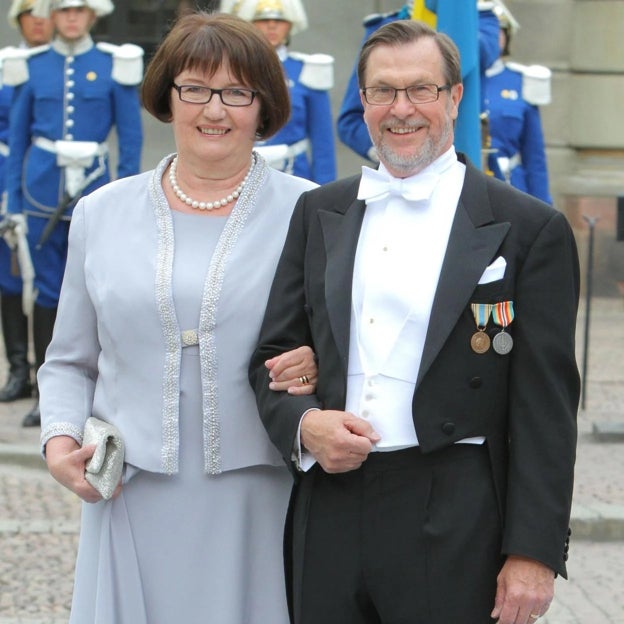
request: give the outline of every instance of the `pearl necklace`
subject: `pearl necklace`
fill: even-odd
[[[241,183],[237,187],[233,192],[220,200],[209,202],[198,201],[191,198],[182,191],[178,184],[176,174],[177,162],[178,158],[176,154],[170,165],[169,178],[171,186],[176,196],[185,204],[195,209],[204,210],[212,210],[227,206],[230,203],[234,202],[240,195],[249,178],[251,171],[251,166]]]

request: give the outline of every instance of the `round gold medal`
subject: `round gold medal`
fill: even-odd
[[[487,333],[483,330],[479,330],[473,334],[470,341],[471,347],[475,353],[482,354],[488,351],[491,342],[489,337]]]

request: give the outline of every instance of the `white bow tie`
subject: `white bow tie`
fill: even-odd
[[[371,201],[381,200],[391,195],[401,196],[408,201],[419,201],[428,200],[431,196],[440,176],[438,174],[430,173],[421,174],[404,179],[392,177],[386,173],[378,170],[363,166],[357,199]]]

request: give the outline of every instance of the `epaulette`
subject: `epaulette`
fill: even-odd
[[[96,47],[103,52],[111,54],[113,59],[112,76],[113,80],[123,85],[130,86],[138,85],[141,81],[143,77],[143,61],[144,51],[140,46],[133,44],[125,43],[127,44],[117,45],[106,42],[99,42]]]
[[[297,52],[289,52],[290,57],[303,62],[303,67],[299,77],[299,82],[305,86],[317,90],[327,91],[332,88],[334,84],[334,58],[327,54],[315,53],[317,54],[308,54]]]
[[[363,26],[367,28],[371,27],[376,25],[385,19],[398,15],[400,11],[391,11],[393,12],[381,13],[377,13],[371,14],[365,17],[363,21]]]
[[[1,64],[5,57],[8,57],[13,55],[15,50],[19,50],[20,49],[14,46],[7,46],[5,47],[0,49],[0,62]]]
[[[0,87],[1,89],[4,83],[3,76],[3,62],[6,57],[10,57],[16,48],[13,46],[8,46],[0,49]]]
[[[47,44],[45,45],[29,48],[8,47],[3,49],[2,63],[2,84],[10,86],[19,86],[29,79],[28,61],[31,57],[49,50],[50,46]]]
[[[507,62],[506,67],[511,70],[522,74],[522,96],[524,100],[533,105],[540,106],[550,104],[551,100],[551,79],[552,73],[550,69],[544,66],[538,65],[532,65],[528,66],[513,62]]]

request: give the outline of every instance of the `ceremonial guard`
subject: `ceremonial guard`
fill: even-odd
[[[487,107],[492,150],[489,156],[489,167],[496,177],[506,181],[513,186],[552,205],[552,199],[549,191],[548,174],[540,112],[538,106],[549,104],[551,99],[551,72],[547,67],[536,65],[526,66],[508,60],[510,42],[520,26],[506,7],[498,5],[494,8],[500,22],[500,57],[486,71],[486,89]]]
[[[6,162],[9,152],[8,142],[10,109],[13,97],[13,87],[3,84],[3,69],[4,59],[17,54],[21,54],[20,49],[30,48],[48,43],[52,37],[53,29],[50,19],[36,17],[32,15],[34,0],[13,0],[8,13],[8,20],[11,26],[19,30],[22,40],[19,48],[11,46],[0,50],[0,196],[2,196],[2,228],[11,242],[11,247],[0,237],[0,316],[2,327],[2,333],[8,365],[8,377],[5,384],[0,390],[0,402],[8,402],[31,396],[32,388],[28,355],[28,320],[23,308],[30,309],[30,299],[23,301],[23,285],[20,269],[24,270],[16,260],[20,256],[17,241],[21,240],[23,244],[21,251],[27,254],[27,246],[24,235],[18,239],[19,233],[9,228],[9,223],[5,218],[5,184]],[[27,274],[27,278],[32,276],[32,269]],[[31,290],[27,288],[28,292],[24,293],[27,297]]]
[[[79,197],[110,181],[107,138],[112,128],[116,128],[119,147],[118,178],[139,172],[142,141],[140,105],[137,87],[143,76],[143,50],[129,43],[121,46],[104,43],[95,44],[89,32],[98,17],[109,14],[114,8],[110,0],[37,0],[33,11],[34,15],[51,16],[57,34],[49,46],[34,48],[4,61],[4,82],[15,86],[9,141],[10,151],[7,166],[8,211],[11,219],[26,229],[35,272],[35,299],[33,315],[33,336],[37,369],[42,363],[51,337],[66,260],[68,231],[73,207]],[[22,422],[24,426],[39,426],[39,412],[37,404]]]
[[[364,158],[376,163],[378,159],[376,152],[363,119],[363,109],[357,77],[357,67],[354,65],[341,106],[337,122],[337,132],[341,141],[350,148]],[[482,71],[494,61],[498,54],[497,38],[498,34],[498,26],[492,3],[476,2],[479,13],[478,35],[479,41],[479,63]],[[399,10],[393,12],[373,14],[365,18],[363,22],[365,33],[362,44],[367,40],[372,33],[388,23],[411,18],[415,3],[411,0]]]
[[[256,148],[272,166],[282,171],[323,184],[334,180],[336,176],[335,147],[333,124],[329,91],[333,85],[333,57],[326,54],[306,54],[289,51],[287,47],[291,36],[307,28],[307,16],[300,0],[223,0],[221,7],[222,11],[232,13],[255,24],[263,33],[274,47],[284,67],[291,100],[291,116],[288,123],[273,137],[257,144]]]

